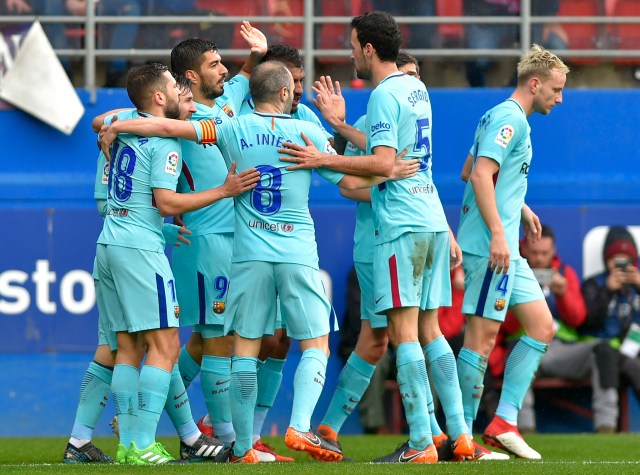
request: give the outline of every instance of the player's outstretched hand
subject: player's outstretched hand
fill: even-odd
[[[495,233],[491,235],[490,246],[489,268],[498,274],[502,273],[507,275],[510,263],[510,252],[504,233]]]
[[[226,196],[231,197],[235,197],[247,191],[256,187],[256,185],[260,179],[260,172],[255,168],[248,169],[236,174],[236,162],[232,162],[230,169],[226,179],[223,185]]]
[[[252,26],[249,21],[244,20],[240,26],[240,33],[249,46],[252,54],[263,56],[266,54],[268,47],[267,38],[260,30]]]
[[[418,172],[420,167],[420,163],[419,159],[410,159],[404,160],[403,158],[406,154],[408,150],[406,147],[402,152],[397,155],[396,156],[391,176],[388,178],[391,180],[399,180],[410,177],[414,176]]]
[[[287,170],[312,169],[319,168],[324,166],[323,160],[324,154],[319,151],[308,137],[303,133],[300,134],[306,145],[304,146],[299,145],[292,142],[283,142],[283,148],[278,148],[278,152],[287,154],[289,156],[280,157],[280,160],[286,162],[290,162],[294,164],[286,167]]]
[[[327,122],[331,124],[344,121],[346,116],[346,103],[342,95],[339,81],[335,81],[335,87],[330,76],[321,76],[319,80],[312,86],[312,89],[317,95],[313,102]]]

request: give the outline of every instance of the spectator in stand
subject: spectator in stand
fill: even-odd
[[[497,49],[503,47],[513,48],[518,38],[518,26],[510,24],[466,24],[466,30],[467,48],[480,49]],[[520,13],[520,0],[464,0],[464,16],[514,16]],[[493,63],[491,56],[486,56],[473,60],[467,61],[465,65],[467,79],[470,87],[486,87],[485,76]]]
[[[583,334],[606,340],[609,344],[600,346],[603,354],[610,355],[613,348],[615,356],[609,358],[617,368],[602,375],[609,387],[618,388],[620,374],[627,382],[640,400],[640,361],[636,350],[635,354],[624,351],[618,352],[633,324],[640,325],[640,273],[638,269],[638,251],[634,238],[626,227],[615,226],[610,228],[605,241],[603,253],[605,271],[585,281],[582,289],[587,309],[587,318],[581,329]]]
[[[371,3],[374,10],[380,10],[388,12],[393,16],[405,16],[430,17],[435,16],[435,0],[424,0],[420,1],[410,0],[372,0]],[[435,24],[410,24],[407,28],[409,34],[409,38],[403,38],[402,47],[407,48],[430,48],[432,37],[435,31]]]
[[[534,42],[543,46],[551,50],[564,49],[568,48],[568,35],[560,23],[548,23],[546,24],[535,24],[532,28],[532,38]],[[532,0],[532,15],[537,16],[556,16],[559,10],[560,4],[560,0]]]

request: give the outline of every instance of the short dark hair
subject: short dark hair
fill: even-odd
[[[553,230],[550,226],[543,224],[541,224],[541,237],[549,237],[555,244],[555,235]]]
[[[181,92],[182,91],[187,91],[191,90],[192,82],[191,80],[184,76],[184,75],[173,72],[172,74]]]
[[[171,67],[172,71],[178,74],[183,74],[188,70],[198,71],[203,61],[204,54],[209,51],[213,52],[217,52],[218,48],[214,42],[198,38],[191,38],[181,42],[172,49],[171,54]]]
[[[387,12],[379,11],[372,11],[356,17],[351,20],[351,27],[356,30],[357,40],[363,48],[368,42],[375,48],[378,58],[382,61],[391,62],[395,62],[402,42],[402,36],[398,25],[394,18]]]
[[[419,74],[419,63],[417,59],[413,56],[403,50],[400,50],[395,61],[397,67],[400,68],[407,64],[415,64]]]
[[[159,63],[151,63],[130,69],[127,78],[127,92],[131,101],[138,110],[145,110],[150,104],[150,99],[153,93],[157,91],[167,92],[166,87],[166,79],[162,76],[169,70],[166,65]]]
[[[260,62],[273,61],[279,61],[288,66],[299,69],[304,69],[304,64],[298,49],[287,45],[279,44],[274,45],[270,45],[265,55]]]
[[[291,82],[291,76],[285,64],[278,61],[269,61],[258,64],[252,71],[249,84],[250,92],[252,98],[255,103],[265,103],[274,100],[282,87],[289,87]]]

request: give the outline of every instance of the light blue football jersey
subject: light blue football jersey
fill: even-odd
[[[237,197],[233,258],[233,262],[258,261],[301,264],[318,270],[318,260],[314,224],[309,212],[308,203],[312,174],[310,170],[286,171],[288,163],[280,160],[282,154],[277,151],[286,140],[303,145],[300,133],[305,133],[318,149],[328,153],[335,152],[320,129],[308,122],[293,119],[288,115],[254,113],[217,124],[213,134],[211,122],[194,122],[199,141],[205,141],[217,136],[217,142],[227,162],[236,161],[238,172],[255,167],[261,172],[261,180],[256,188]],[[330,182],[337,184],[345,174],[322,169],[317,172]]]
[[[149,138],[126,134],[120,134],[114,143],[108,185],[108,209],[103,228],[97,242],[101,244],[115,245],[157,252],[164,252],[165,242],[162,232],[163,218],[154,204],[153,188],[159,188],[175,190],[182,165],[180,144],[177,139],[153,137]],[[141,118],[149,115],[139,114]]]
[[[219,148],[213,144],[197,144],[191,141],[181,140],[183,155],[183,166],[178,185],[178,191],[182,193],[189,193],[198,192],[221,186],[227,178],[228,170]],[[216,233],[226,233],[233,232],[234,226],[234,205],[233,198],[225,198],[201,209],[187,213],[182,216],[183,220],[194,236]],[[216,99],[213,108],[203,104],[196,103],[197,110],[189,120],[195,121],[211,119],[221,122],[235,116],[248,92],[248,79],[242,75],[238,75],[224,85],[224,95]]]
[[[376,238],[376,244],[393,240],[406,232],[439,232],[449,230],[442,204],[432,178],[432,148],[431,144],[432,118],[430,99],[424,83],[401,72],[395,72],[382,80],[372,92],[367,107],[366,126],[368,154],[372,152],[376,146],[388,146],[400,152],[406,148],[409,149],[404,159],[421,158],[421,169],[414,177],[386,182],[372,188],[372,201]]]
[[[306,121],[313,123],[323,131],[327,139],[333,138],[333,134],[329,133],[324,127],[320,119],[309,107],[304,104],[300,103],[295,113],[289,115],[295,119]],[[252,113],[255,111],[255,107],[250,96],[243,101],[240,111],[240,115]]]
[[[97,167],[94,188],[94,199],[99,200],[107,200],[108,189],[109,169],[110,164],[107,160],[103,152],[100,152],[97,161]],[[137,111],[134,109],[130,109],[126,110],[122,110],[117,114],[118,120],[125,120],[137,117]],[[104,121],[105,124],[111,124],[115,113],[106,117]]]
[[[374,247],[374,226],[372,206],[370,202],[358,202],[357,205],[354,237],[353,262],[369,263],[373,263]],[[346,148],[344,154],[346,156],[357,156],[364,155],[364,151],[358,148],[352,142],[347,142]],[[362,115],[353,125],[353,127],[365,133],[365,128],[366,116]]]
[[[519,103],[512,99],[508,99],[485,113],[480,120],[475,133],[474,143],[470,151],[474,167],[478,156],[483,156],[496,161],[500,168],[494,179],[497,209],[502,223],[512,259],[519,258],[519,232],[521,216],[528,184],[528,175],[532,154],[530,135],[530,127],[525,113]],[[472,184],[468,181],[464,192],[457,238],[461,249],[465,252],[480,256],[489,256],[490,233],[478,209]]]

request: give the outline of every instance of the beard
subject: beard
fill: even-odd
[[[174,103],[168,104],[165,106],[163,111],[164,113],[165,118],[174,119],[179,119],[180,117],[180,113],[179,102],[177,101]]]
[[[201,88],[203,96],[208,99],[213,100],[223,95],[224,91],[224,87],[222,86],[219,87],[219,91],[217,88],[217,84],[212,86],[207,84],[202,84]]]
[[[294,95],[293,101],[292,101],[290,113],[292,114],[296,112],[298,108],[302,95]]]

